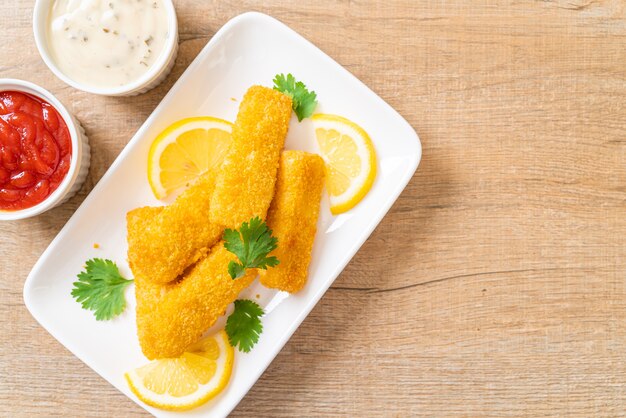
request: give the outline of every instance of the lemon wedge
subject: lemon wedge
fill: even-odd
[[[214,335],[204,338],[192,346],[181,357],[156,360],[126,373],[125,377],[133,393],[140,399],[147,404],[158,408],[170,410],[187,410],[200,406],[221,392],[229,381],[233,365],[234,351],[228,340],[227,334],[222,330]]]
[[[376,154],[370,137],[360,126],[349,120],[340,116],[327,114],[315,114],[312,118],[321,155],[326,163],[326,186],[330,199],[331,211],[334,215],[348,211],[360,202],[370,190],[376,176]]]
[[[163,199],[177,190],[181,189],[205,172],[220,165],[230,145],[232,124],[223,120],[211,117],[194,117],[180,120],[169,126],[156,137],[151,146],[148,156],[148,180],[154,195],[159,199]]]

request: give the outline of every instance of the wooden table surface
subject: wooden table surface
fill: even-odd
[[[10,417],[142,417],[148,415],[66,350],[34,321],[23,305],[22,284],[35,261],[94,186],[151,111],[218,28],[235,15],[248,10],[263,11],[283,21],[324,50],[396,108],[420,134],[424,156],[416,175],[378,228],[236,410],[233,416],[586,416],[624,416],[626,409],[626,6],[625,0],[319,1],[314,2],[203,0],[175,1],[180,27],[180,53],[174,71],[159,88],[135,98],[105,98],[77,91],[55,78],[38,56],[31,30],[32,1],[8,0],[0,2],[0,77],[18,77],[43,85],[59,97],[83,123],[91,140],[93,165],[83,190],[63,206],[33,219],[0,224],[0,415]]]

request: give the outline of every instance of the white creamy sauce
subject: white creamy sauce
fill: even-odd
[[[125,85],[136,80],[148,71],[163,51],[169,34],[166,11],[162,0],[54,0],[48,21],[48,42],[52,56],[61,71],[68,77],[81,83],[96,87],[113,87]]]

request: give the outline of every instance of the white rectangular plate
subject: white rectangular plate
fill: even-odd
[[[246,13],[231,20],[218,31],[138,131],[108,171],[36,263],[25,283],[24,300],[32,315],[56,338],[73,353],[123,393],[156,416],[225,416],[234,408],[260,376],[381,220],[413,175],[420,161],[421,147],[418,136],[408,123],[386,103],[346,70],[302,37],[277,20],[259,13]],[[114,259],[126,277],[132,277],[126,259],[126,212],[136,207],[162,204],[153,197],[147,181],[147,156],[151,142],[159,132],[173,122],[185,117],[207,115],[234,121],[239,101],[248,87],[254,84],[271,85],[275,73],[290,73],[317,92],[319,101],[317,112],[339,114],[361,125],[371,136],[378,157],[378,174],[372,189],[362,202],[349,212],[335,217],[330,215],[327,198],[323,200],[308,281],[304,290],[293,296],[263,288],[256,282],[239,297],[248,299],[260,294],[259,303],[265,307],[264,330],[259,342],[249,354],[236,353],[235,365],[229,385],[220,395],[202,407],[184,413],[166,412],[146,406],[131,393],[123,377],[124,372],[147,363],[141,352],[136,335],[134,291],[127,291],[128,307],[122,315],[112,321],[96,322],[91,312],[83,310],[70,295],[72,285],[87,259],[94,257]],[[299,123],[293,116],[287,141],[288,149],[316,150],[313,128],[309,119]]]

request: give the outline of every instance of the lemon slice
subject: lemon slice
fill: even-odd
[[[376,176],[376,154],[371,140],[367,133],[359,126],[353,122],[340,116],[327,114],[316,114],[312,118],[321,155],[326,163],[326,186],[330,198],[331,212],[337,214],[345,212],[357,205],[370,190]]]
[[[131,389],[136,396],[147,404],[158,408],[170,410],[188,410],[203,404],[221,392],[229,381],[233,365],[234,351],[228,340],[227,334],[222,330],[214,335],[204,338],[189,348],[184,354],[177,358],[159,359],[126,373],[125,377]]]
[[[232,124],[221,119],[210,117],[195,117],[180,120],[169,126],[156,137],[151,146],[148,157],[148,179],[153,192],[158,199],[162,199],[179,189],[181,189],[205,172],[220,165],[230,145]]]

